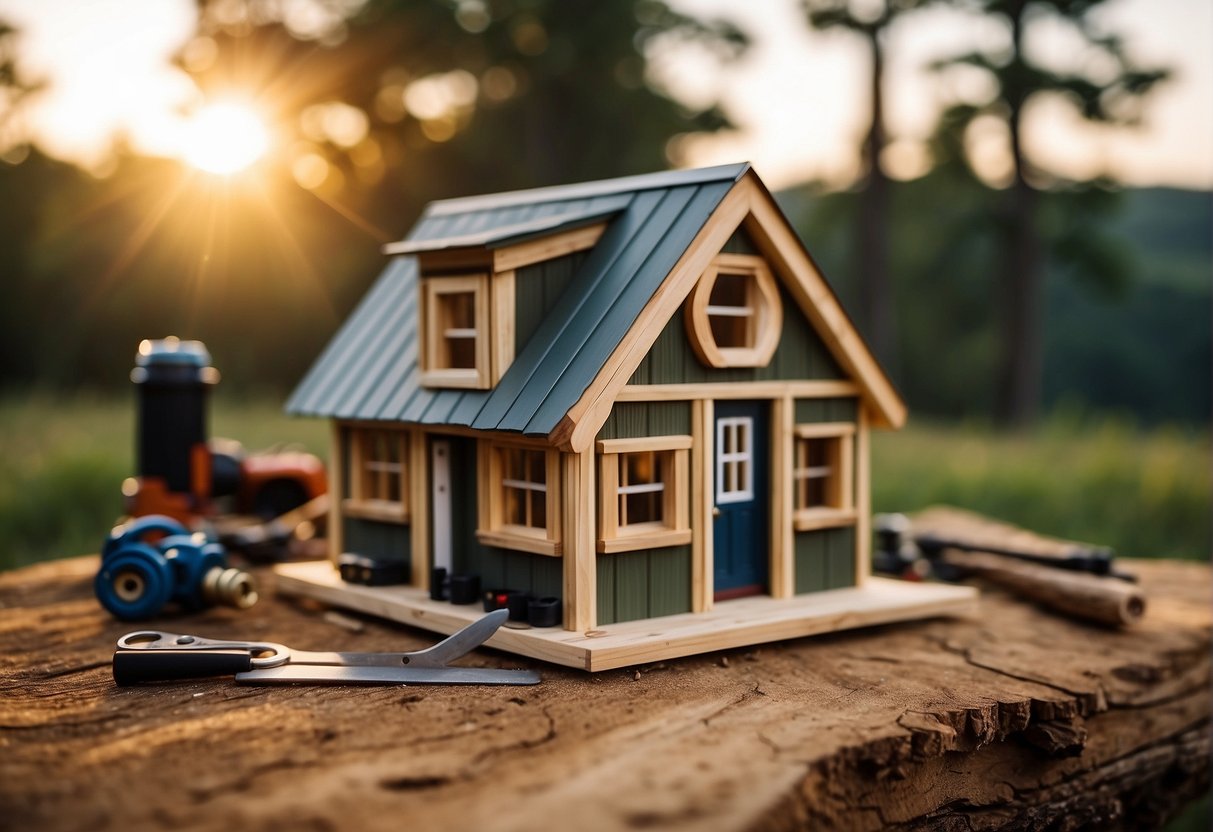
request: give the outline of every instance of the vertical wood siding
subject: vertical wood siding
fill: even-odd
[[[739,227],[721,249],[722,253],[753,255],[760,255],[761,253],[744,227]]]
[[[858,418],[858,411],[857,400],[852,396],[842,398],[816,399],[799,399],[795,401],[795,424],[803,424],[823,422],[856,422]]]
[[[515,355],[519,355],[542,321],[552,309],[567,287],[576,271],[590,252],[586,250],[517,269],[515,280]]]
[[[691,611],[691,548],[687,545],[659,549],[599,555],[597,561],[597,612],[599,625],[680,613]]]
[[[380,522],[358,518],[344,517],[342,522],[344,551],[376,558],[411,563],[411,541],[408,524]]]
[[[797,594],[855,585],[856,533],[854,527],[795,532],[795,590]],[[858,418],[858,404],[854,397],[825,399],[797,399],[794,406],[795,423],[800,424],[827,422],[855,422]],[[858,465],[858,458],[853,458],[853,465]]]
[[[532,592],[538,596],[563,597],[562,559],[482,545],[475,536],[478,521],[476,445],[474,438],[447,437],[451,450],[452,562],[455,573],[478,575],[482,589],[512,589]]]
[[[686,546],[597,555],[597,608],[599,625],[691,611],[691,548]],[[617,403],[599,434],[598,439],[614,439],[691,434],[691,403],[684,401],[672,402],[637,402]],[[690,503],[689,488],[685,498]]]
[[[598,435],[598,439],[642,438],[652,436],[691,435],[691,406],[689,401],[668,402],[627,402],[615,404],[610,415]]]
[[[855,582],[855,531],[853,527],[846,527],[795,533],[795,590],[796,594],[853,586]]]

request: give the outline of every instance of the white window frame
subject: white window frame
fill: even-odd
[[[754,419],[749,416],[737,416],[733,417],[721,417],[716,420],[715,478],[716,505],[750,501],[754,500]],[[740,464],[745,478],[740,489],[725,491],[727,464]],[[726,452],[724,438],[729,429],[737,429],[739,438],[742,434],[739,429],[745,427],[746,449]],[[740,441],[736,445],[742,447]]]
[[[601,554],[690,544],[692,536],[689,517],[689,456],[692,440],[690,436],[675,435],[598,441],[599,463],[599,508],[597,549]],[[662,491],[662,519],[658,521],[620,525],[620,498],[631,493],[651,493]],[[661,456],[663,478],[661,482],[630,485],[620,485],[620,472],[628,454],[653,453]]]

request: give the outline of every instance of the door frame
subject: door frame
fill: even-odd
[[[451,443],[448,438],[436,436],[430,439],[430,482],[429,486],[431,531],[431,541],[428,561],[430,568],[446,568],[449,574],[453,569],[453,557],[451,483]]]

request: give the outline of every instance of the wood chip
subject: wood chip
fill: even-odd
[[[364,622],[336,611],[331,610],[324,613],[323,617],[325,621],[329,623],[355,633],[360,633],[364,631],[365,627]]]

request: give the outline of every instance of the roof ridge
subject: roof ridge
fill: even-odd
[[[429,203],[422,214],[422,218],[509,207],[533,203],[565,201],[684,185],[701,184],[712,181],[739,180],[751,167],[749,161],[694,169],[672,170],[593,181],[439,200]]]

